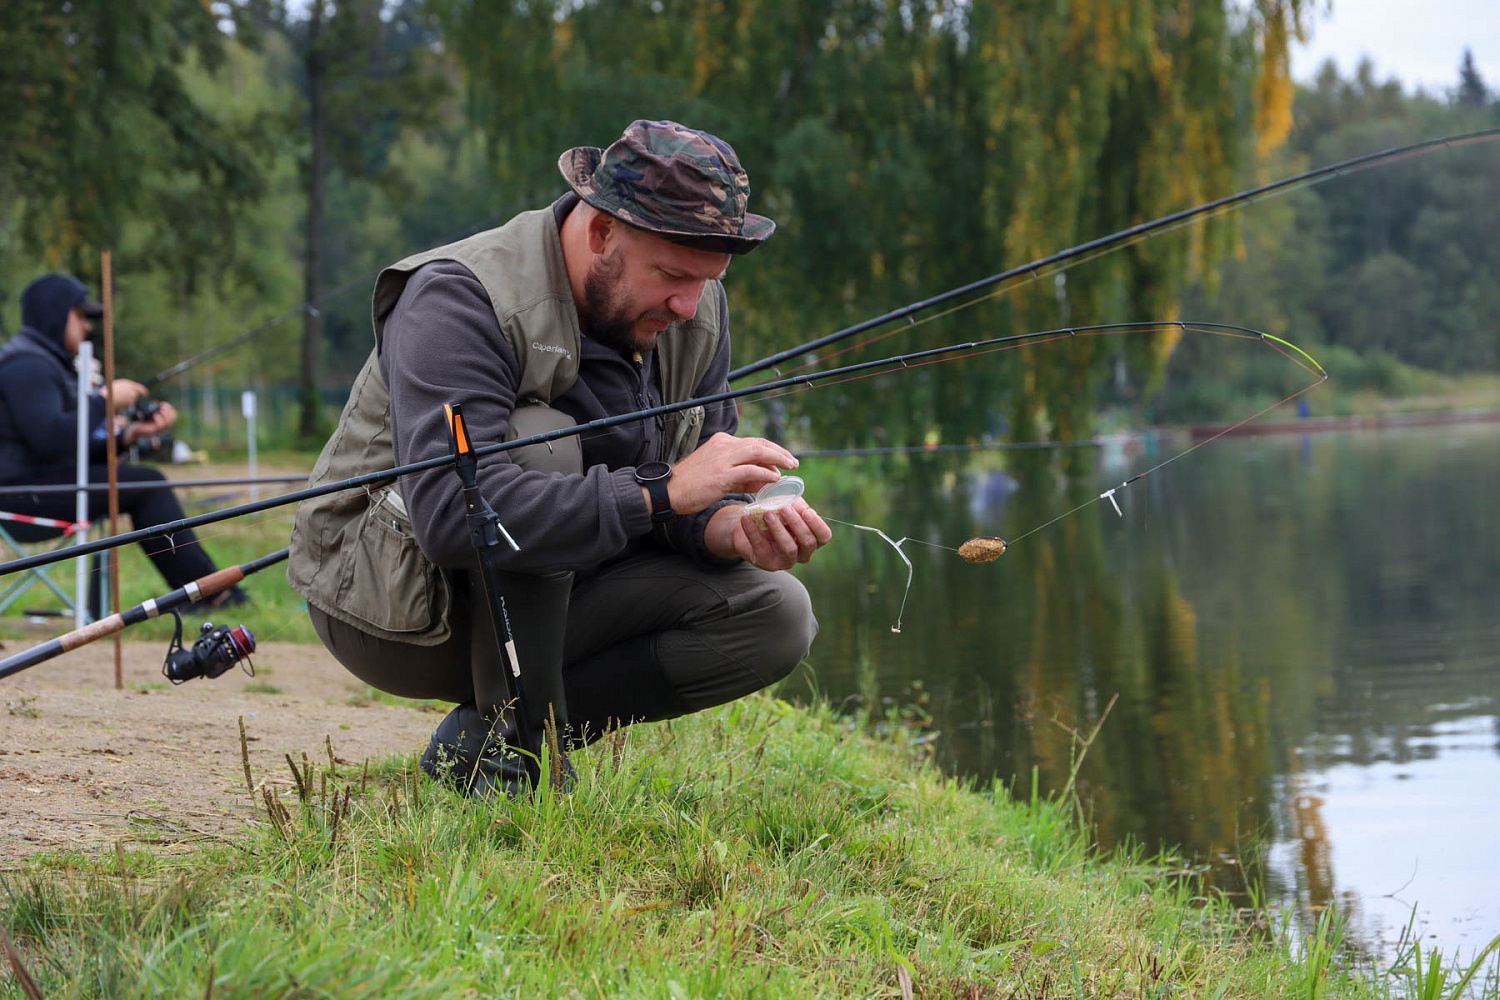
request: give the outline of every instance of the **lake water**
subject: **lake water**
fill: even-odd
[[[1336,904],[1369,954],[1388,959],[1411,921],[1426,946],[1472,956],[1500,929],[1500,424],[1473,424],[1416,429],[1222,438],[1118,493],[1124,517],[1098,502],[1022,539],[1023,533],[1186,447],[1185,438],[1073,451],[1084,481],[1066,490],[1054,479],[1017,472],[1017,452],[806,459],[802,469],[813,504],[832,516],[948,547],[980,533],[1020,540],[993,565],[970,565],[945,549],[908,541],[915,577],[899,634],[893,633],[907,571],[894,551],[873,534],[835,525],[836,541],[799,573],[812,592],[821,624],[806,683],[836,701],[930,714],[940,761],[952,771],[1004,781],[1022,794],[1063,789],[1073,772],[1101,843],[1176,848],[1231,893],[1257,882],[1271,900],[1308,918]],[[1108,706],[1109,714],[1079,765],[1077,755]]]

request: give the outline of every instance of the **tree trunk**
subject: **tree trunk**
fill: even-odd
[[[321,251],[325,194],[328,171],[327,124],[323,96],[325,60],[321,36],[325,0],[314,0],[311,6],[305,63],[307,78],[311,144],[311,153],[307,179],[306,243],[304,257],[304,326],[301,350],[301,367],[299,435],[305,440],[316,439],[320,432],[318,384],[319,359],[321,351],[321,311],[316,307],[321,289]]]

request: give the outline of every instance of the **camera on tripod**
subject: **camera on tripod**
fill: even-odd
[[[254,676],[253,666],[247,657],[256,650],[256,641],[251,631],[243,625],[236,626],[218,625],[206,621],[202,624],[199,637],[189,649],[182,646],[182,620],[173,612],[177,620],[176,632],[164,660],[163,674],[176,685],[199,676],[216,678],[243,660],[246,674]]]

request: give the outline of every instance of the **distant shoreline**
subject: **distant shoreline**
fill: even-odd
[[[1468,409],[1461,410],[1375,414],[1302,418],[1289,420],[1251,421],[1237,426],[1233,423],[1193,424],[1177,428],[1159,428],[1159,430],[1186,430],[1195,441],[1221,435],[1232,436],[1398,428],[1466,423],[1500,422],[1500,409]]]

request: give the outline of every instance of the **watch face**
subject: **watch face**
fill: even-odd
[[[659,461],[652,461],[637,466],[635,475],[638,481],[647,481],[663,479],[670,475],[671,467],[668,463]]]

